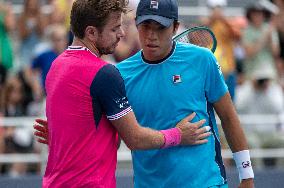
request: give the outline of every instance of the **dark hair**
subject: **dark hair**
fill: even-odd
[[[247,21],[251,21],[251,14],[252,14],[256,12],[264,12],[264,7],[260,4],[257,2],[258,3],[251,4],[247,7],[246,8],[246,18],[249,20]]]
[[[71,17],[71,23],[70,21],[71,29],[72,31],[75,36],[82,39],[84,36],[85,29],[89,26],[93,26],[97,28],[97,29],[101,31],[106,24],[109,18],[109,16],[112,12],[116,12],[119,11],[124,13],[127,11],[128,1],[129,0],[77,0],[73,3],[71,13],[70,19]]]

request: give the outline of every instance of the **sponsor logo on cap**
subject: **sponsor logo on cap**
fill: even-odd
[[[158,0],[151,0],[150,4],[150,8],[153,9],[158,9],[159,8],[159,4]]]

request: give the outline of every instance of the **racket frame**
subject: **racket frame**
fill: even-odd
[[[173,37],[173,40],[176,41],[180,38],[181,38],[188,34],[188,33],[200,30],[205,30],[209,32],[213,40],[213,45],[211,49],[212,52],[214,53],[217,47],[217,40],[212,30],[205,26],[195,26],[197,27],[193,27],[188,29],[177,35]]]

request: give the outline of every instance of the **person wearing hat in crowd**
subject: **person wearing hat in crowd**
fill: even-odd
[[[236,73],[236,64],[234,54],[234,49],[236,42],[240,37],[239,33],[234,28],[224,14],[224,10],[227,5],[227,0],[207,0],[207,4],[210,9],[210,14],[207,21],[206,25],[210,27],[214,33],[218,42],[217,48],[214,54],[217,60],[221,67],[223,75],[224,75],[225,81],[228,87],[232,100],[234,100],[235,92],[236,80],[237,82]]]
[[[219,116],[226,136],[238,168],[241,181],[239,187],[244,188],[250,188],[254,186],[253,180],[254,176],[250,159],[247,143],[231,99],[220,68],[213,54],[207,49],[188,44],[173,42],[172,38],[175,34],[179,26],[178,15],[178,6],[176,0],[141,0],[138,6],[136,14],[136,23],[142,50],[133,56],[117,65],[118,69],[123,77],[126,89],[126,94],[139,123],[158,130],[172,128],[172,124],[192,112],[197,112],[192,122],[197,122],[206,118],[206,125],[211,127],[211,134],[206,144],[199,146],[184,147],[180,146],[163,150],[155,150],[133,151],[132,155],[134,172],[134,188],[157,187],[179,187],[183,188],[210,187],[228,187],[225,169],[222,160],[218,131],[214,114],[214,109]]]
[[[242,38],[242,44],[244,48],[246,55],[244,63],[244,72],[247,79],[251,79],[254,71],[260,67],[264,67],[270,70],[274,78],[278,77],[277,76],[276,64],[274,58],[274,57],[278,56],[279,52],[279,39],[276,31],[275,24],[271,21],[267,25],[264,13],[264,7],[256,1],[255,3],[248,6],[246,10],[246,16],[248,20],[248,24],[247,28],[243,31]]]
[[[275,117],[275,120],[277,120],[279,115],[282,115],[284,111],[284,94],[280,84],[275,81],[274,74],[272,70],[265,67],[259,67],[252,73],[251,80],[248,80],[237,88],[235,105],[237,110],[239,114],[246,115],[254,115],[263,116],[271,115]],[[250,136],[248,139],[249,146],[252,148],[268,148],[283,147],[284,145],[283,133],[281,131],[281,123],[275,123],[271,123],[257,124],[248,123],[244,125],[245,129],[250,132]],[[264,159],[263,161],[265,166],[270,166],[276,165],[276,159]],[[258,159],[254,159],[254,163],[258,163],[258,165],[261,165],[262,160]]]
[[[283,112],[284,108],[284,103],[283,98],[284,100],[283,92],[280,85],[275,81],[274,73],[271,69],[264,67],[259,67],[255,69],[251,76],[251,80],[247,80],[243,85],[239,86],[236,104],[237,111],[242,114],[279,114]]]

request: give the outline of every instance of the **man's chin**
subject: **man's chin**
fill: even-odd
[[[107,49],[109,50],[105,50],[100,53],[103,55],[108,55],[113,54],[115,50],[113,49]]]
[[[157,50],[145,50],[144,52],[144,56],[146,53],[146,56],[149,56],[154,57],[159,55],[157,54],[159,54]]]

